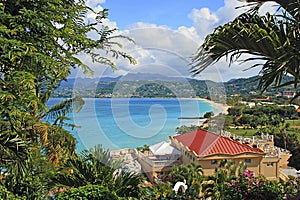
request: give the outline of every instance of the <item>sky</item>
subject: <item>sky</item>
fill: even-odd
[[[109,15],[104,24],[118,29],[118,34],[124,35],[131,38],[136,42],[134,44],[126,40],[118,40],[122,45],[122,50],[135,58],[138,64],[132,65],[127,60],[119,58],[113,61],[117,64],[118,70],[113,70],[106,66],[93,63],[90,58],[84,55],[79,56],[85,63],[92,67],[95,77],[126,75],[128,73],[147,73],[160,74],[170,76],[191,77],[190,68],[191,59],[208,34],[212,33],[215,28],[232,20],[246,10],[243,8],[236,8],[245,4],[238,0],[191,0],[187,1],[179,0],[87,0],[87,4],[95,10],[99,11],[105,8],[109,9]],[[229,67],[229,64],[225,58],[211,66],[195,78],[199,79],[212,80],[221,82],[236,78],[248,77],[253,76],[258,74],[260,69],[245,70],[250,66],[246,64],[235,63]],[[271,11],[275,9],[272,4],[265,4],[261,12]],[[81,70],[73,72],[72,76],[83,77]],[[95,15],[91,14],[86,17],[91,18]]]

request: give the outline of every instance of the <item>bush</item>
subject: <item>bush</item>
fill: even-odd
[[[269,181],[264,178],[259,177],[255,177],[252,173],[247,170],[245,170],[242,176],[235,180],[225,183],[224,188],[222,192],[224,199],[241,200],[254,200],[258,199],[265,200],[278,200],[283,199],[283,189],[282,185],[278,182],[274,181]]]
[[[3,187],[5,186],[0,185],[0,199],[11,200],[24,200],[27,198],[25,197],[18,197],[20,196],[15,195],[11,192],[6,189],[8,188]]]
[[[108,188],[98,185],[89,185],[80,187],[76,188],[73,188],[57,194],[55,198],[57,200],[67,200],[72,199],[91,200],[121,200],[121,198],[111,191],[108,190]]]

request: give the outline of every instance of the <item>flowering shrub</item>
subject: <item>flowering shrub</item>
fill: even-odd
[[[242,199],[249,200],[259,199],[262,200],[276,200],[283,199],[283,187],[279,182],[275,181],[269,181],[262,177],[255,177],[252,172],[248,171],[250,170],[245,170],[243,174],[235,180],[233,180],[224,183],[223,192],[221,192],[221,196],[225,199],[238,200],[244,200]]]

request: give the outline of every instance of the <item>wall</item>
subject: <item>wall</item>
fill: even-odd
[[[273,157],[266,157],[262,159],[261,164],[261,174],[265,176],[267,179],[272,180],[278,180],[279,178],[279,158]]]

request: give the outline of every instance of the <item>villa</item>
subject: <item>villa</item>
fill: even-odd
[[[240,165],[242,162],[246,164],[248,170],[252,171],[257,176],[262,175],[271,180],[288,180],[288,177],[283,173],[282,169],[288,168],[288,160],[291,155],[289,151],[274,146],[274,139],[272,135],[262,135],[259,137],[246,137],[236,136],[226,132],[219,134],[204,130],[199,130],[187,133],[170,137],[170,143],[165,142],[150,146],[150,150],[147,154],[138,152],[138,159],[144,172],[152,182],[159,178],[161,175],[165,175],[173,165],[194,163],[201,166],[203,171],[204,175],[213,175],[216,168],[218,168],[221,162],[225,160],[233,160],[236,165]]]
[[[170,142],[160,142],[160,143],[153,145],[149,147],[149,151],[145,152],[142,152],[136,151],[136,155],[139,162],[143,171],[147,176],[151,182],[154,182],[158,180],[158,177],[162,176],[167,175],[168,171],[175,165],[179,165],[182,164],[181,159],[181,152],[176,148],[172,146]]]

